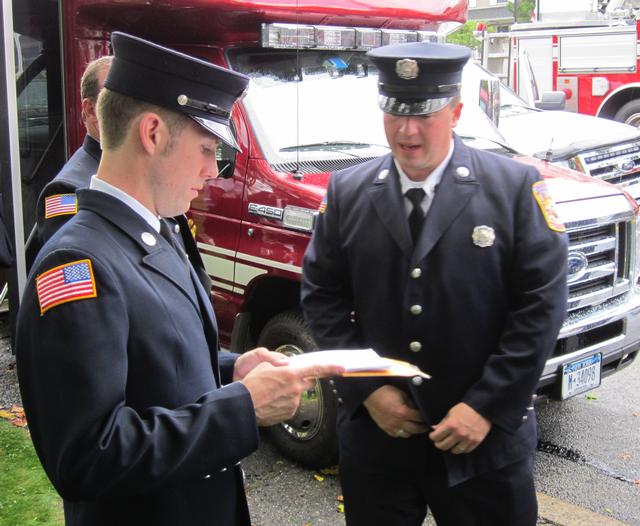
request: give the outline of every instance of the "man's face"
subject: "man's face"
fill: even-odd
[[[398,116],[386,113],[384,115],[384,126],[387,139],[395,159],[410,179],[417,180],[423,180],[440,164],[449,151],[453,127],[458,123],[462,106],[461,102],[456,104],[449,104],[443,109],[431,114],[418,116]]]
[[[165,148],[163,152],[159,154],[154,163],[150,181],[155,212],[162,217],[171,217],[185,213],[189,209],[191,202],[199,193],[208,179],[217,177],[218,173],[216,158],[216,150],[219,140],[190,119],[181,131],[175,135]]]

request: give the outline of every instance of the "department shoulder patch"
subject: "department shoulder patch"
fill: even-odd
[[[75,193],[70,193],[68,194],[56,194],[45,198],[45,219],[48,219],[52,217],[63,215],[73,215],[77,213],[77,199]]]
[[[97,297],[97,290],[91,260],[85,259],[64,264],[51,269],[41,274],[36,277],[36,286],[41,315],[50,309],[63,303]]]
[[[318,211],[320,214],[324,214],[326,212],[327,206],[327,194],[325,194],[319,207]]]
[[[549,192],[545,181],[537,181],[532,186],[532,191],[548,226],[551,230],[559,232],[566,232],[566,227],[559,219],[555,208],[555,204]]]

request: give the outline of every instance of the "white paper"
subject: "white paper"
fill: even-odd
[[[327,350],[295,355],[289,357],[289,363],[293,366],[322,365],[326,364],[343,366],[348,371],[384,370],[389,367],[387,360],[378,355],[373,349],[358,349],[356,350]]]

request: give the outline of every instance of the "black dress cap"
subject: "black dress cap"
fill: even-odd
[[[398,115],[423,115],[438,111],[448,104],[453,97],[459,95],[462,71],[471,54],[468,48],[453,44],[443,44],[428,42],[420,42],[385,46],[373,49],[367,53],[379,73],[379,105],[383,111]]]
[[[114,32],[111,38],[114,54],[114,58],[105,82],[105,87],[115,92],[165,108],[189,115],[204,128],[227,144],[240,150],[230,127],[230,117],[232,108],[237,99],[241,97],[246,89],[249,81],[247,76],[127,34]]]

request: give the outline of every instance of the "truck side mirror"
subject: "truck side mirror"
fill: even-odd
[[[565,109],[566,101],[566,93],[562,91],[551,91],[547,92],[543,92],[540,100],[535,101],[535,106],[536,108],[544,110],[561,111]]]
[[[216,156],[218,171],[218,178],[227,179],[232,177],[235,169],[236,151],[235,149],[229,146],[224,143],[220,142],[216,152]]]

